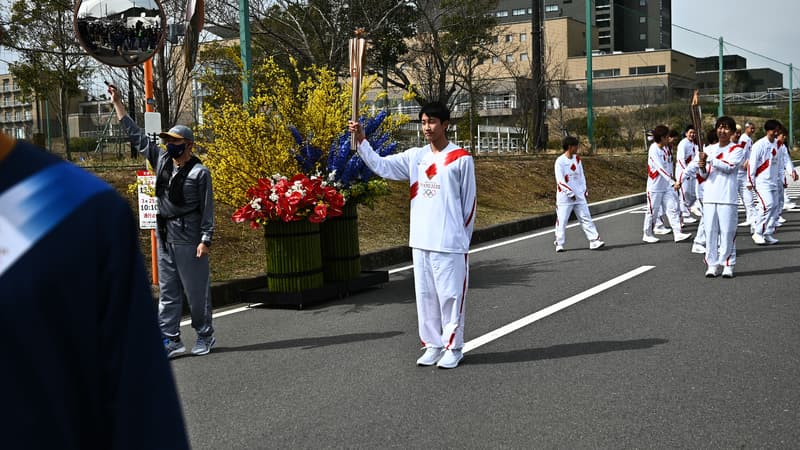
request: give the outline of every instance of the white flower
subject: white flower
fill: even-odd
[[[274,192],[270,194],[269,199],[273,203],[278,201],[279,197],[276,193],[275,194]]]
[[[261,205],[262,199],[260,198],[255,198],[250,202],[250,206],[256,211],[260,211],[261,209]]]

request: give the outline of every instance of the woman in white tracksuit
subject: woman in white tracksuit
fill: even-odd
[[[441,103],[431,103],[422,108],[419,115],[424,133],[429,144],[423,147],[415,147],[400,153],[382,157],[373,150],[358,122],[349,122],[349,129],[359,144],[358,153],[371,170],[382,177],[395,180],[408,180],[410,185],[410,228],[409,245],[412,249],[419,334],[426,352],[416,361],[419,366],[435,366],[445,369],[456,368],[463,356],[465,299],[468,282],[468,252],[476,214],[476,187],[473,159],[469,152],[449,142],[445,134],[450,118],[449,110]]]
[[[702,170],[698,172],[704,179],[703,216],[707,242],[705,259],[707,264],[706,277],[717,277],[721,267],[723,277],[732,278],[736,259],[735,242],[738,208],[738,195],[737,172],[744,159],[744,154],[742,146],[730,140],[736,129],[735,120],[726,116],[721,116],[716,120],[715,128],[719,142],[704,149],[704,153],[699,158],[698,165]]]
[[[758,245],[775,244],[779,241],[774,238],[775,224],[778,214],[775,214],[778,203],[778,189],[777,184],[782,182],[779,178],[779,169],[782,162],[778,150],[777,135],[782,126],[777,120],[769,119],[764,124],[766,135],[757,141],[752,148],[748,165],[748,183],[754,187],[754,193],[757,203],[757,212],[752,239]]]
[[[601,247],[605,244],[601,240],[591,217],[587,202],[587,188],[581,159],[578,155],[579,141],[574,136],[569,136],[564,139],[563,144],[564,153],[557,158],[554,167],[555,178],[557,186],[557,215],[555,231],[555,247],[557,252],[564,251],[566,225],[571,213],[574,212],[581,225],[586,236],[590,243],[589,248],[593,250]]]

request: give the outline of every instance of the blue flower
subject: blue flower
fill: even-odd
[[[306,139],[302,135],[294,126],[288,126],[293,136],[295,141],[299,148],[290,150],[305,174],[311,174],[315,169],[323,154],[323,151],[319,148],[310,144],[311,136]]]
[[[327,171],[334,174],[333,178],[345,188],[349,188],[354,183],[367,181],[376,176],[366,165],[356,152],[351,152],[351,141],[349,132],[344,132],[332,144],[329,151],[327,162]],[[379,155],[384,156],[394,153],[398,143],[389,141],[391,137],[388,132],[378,132],[388,115],[388,111],[382,110],[373,118],[360,117],[366,138]]]

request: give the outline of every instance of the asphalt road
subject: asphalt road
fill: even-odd
[[[414,362],[420,353],[410,267],[395,267],[386,285],[305,310],[252,308],[215,318],[217,345],[207,357],[179,357],[172,361],[194,449],[373,448],[800,448],[800,325],[797,288],[800,259],[800,209],[783,212],[788,221],[775,236],[782,242],[768,247],[755,246],[743,227],[737,236],[738,260],[735,279],[705,279],[702,256],[690,253],[691,242],[674,243],[669,236],[657,244],[641,243],[642,207],[594,217],[606,248],[591,252],[580,228],[568,228],[566,253],[555,253],[551,228],[473,248],[467,304],[465,358],[456,370],[417,367]],[[193,330],[183,327],[187,343],[193,340]],[[794,185],[791,194],[800,194],[800,185]]]

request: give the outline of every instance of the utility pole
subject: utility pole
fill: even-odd
[[[533,110],[534,118],[534,130],[535,136],[534,149],[538,151],[546,147],[547,139],[545,131],[546,99],[544,85],[545,79],[544,72],[543,19],[543,2],[539,0],[533,2],[532,13],[532,52],[533,56],[532,73],[532,82],[534,86],[534,98],[535,104]]]
[[[718,63],[719,67],[718,76],[718,82],[719,86],[718,93],[719,94],[718,101],[718,112],[717,116],[719,117],[723,116],[723,93],[724,71],[724,43],[723,38],[721,35],[719,38],[719,56]]]
[[[592,79],[592,27],[591,0],[586,0],[585,6],[586,28],[586,84],[587,106],[587,129],[590,151],[594,152],[593,119]]]
[[[252,64],[250,31],[249,16],[249,0],[239,0],[240,37],[241,58],[243,65],[242,90],[242,97],[243,105],[247,105],[251,96],[252,76],[251,68]]]

